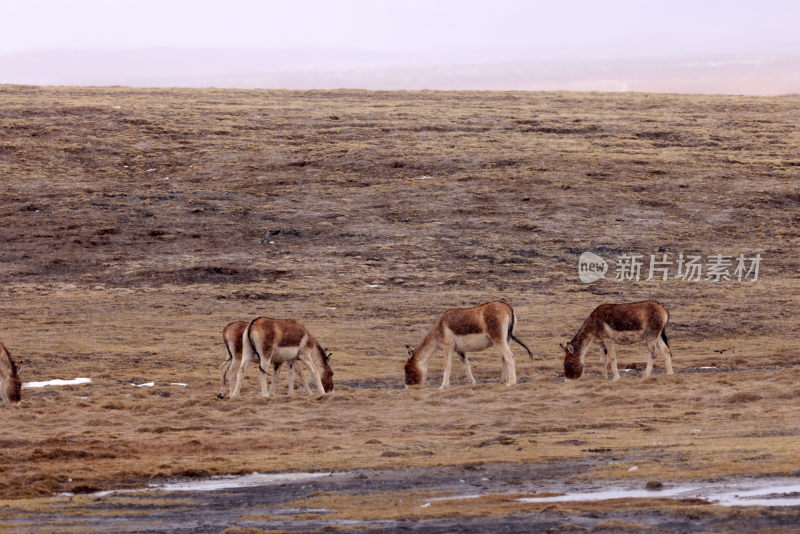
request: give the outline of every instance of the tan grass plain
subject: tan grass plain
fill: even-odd
[[[0,407],[0,497],[10,499],[141,485],[160,477],[392,466],[598,459],[579,479],[674,480],[797,473],[800,463],[800,371],[797,335],[800,230],[800,98],[573,93],[150,90],[1,86],[0,91],[0,337],[22,366],[23,381],[91,376],[91,385],[24,390],[21,405]],[[230,321],[258,316],[297,317],[334,353],[335,395],[262,400],[251,369],[239,400],[217,400],[222,328]],[[672,311],[668,329],[676,374],[642,381],[630,374],[614,384],[600,380],[598,348],[588,355],[589,377],[565,384],[559,343],[569,339],[596,304],[656,298]],[[401,389],[405,344],[416,344],[446,307],[471,305],[501,297],[513,304],[519,321],[515,333],[544,359],[530,362],[516,346],[518,386],[500,386],[500,354],[492,350],[470,356],[479,385],[467,386],[457,362],[450,390],[437,391],[441,362],[435,359],[427,389]],[[615,281],[611,272],[603,281],[584,286],[577,278],[577,258],[586,249],[612,259],[621,254],[762,254],[759,281]],[[645,346],[621,347],[620,366],[645,362]],[[130,385],[154,380],[150,389]]]

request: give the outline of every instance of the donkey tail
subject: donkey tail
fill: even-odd
[[[669,344],[667,336],[664,328],[661,332],[661,337],[665,344],[669,347]]]
[[[253,325],[259,318],[256,318],[251,321],[247,328],[243,337],[243,343],[245,339],[254,354],[258,356],[258,368],[261,373],[267,374],[267,371],[262,368],[261,362],[262,358],[251,338],[251,329]],[[243,359],[244,361],[244,354]]]
[[[514,334],[509,333],[509,337],[524,348],[527,352],[531,360],[535,359],[530,349],[521,341],[513,335]]]
[[[515,315],[512,307],[511,312],[511,323],[508,330],[508,337],[513,340],[520,345],[526,350],[528,354],[530,359],[533,361],[534,357],[530,349],[520,340],[513,335],[513,330],[515,323]]]
[[[223,365],[229,362],[233,359],[233,355],[230,349],[228,341],[226,334],[227,329],[223,331],[223,343],[225,347],[227,355],[226,359],[222,362],[222,366]]]
[[[228,372],[232,364],[233,360],[233,355],[230,349],[230,347],[224,331],[223,334],[223,343],[226,349],[227,354],[227,358],[220,364],[219,368],[224,370],[221,376],[222,386],[224,388],[226,388],[228,384]],[[221,396],[218,398],[222,398]]]

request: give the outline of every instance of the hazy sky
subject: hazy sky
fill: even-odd
[[[221,0],[0,0],[0,55],[27,50],[76,49],[133,49],[157,47],[253,49],[297,48],[341,48],[429,55],[446,55],[451,52],[521,49],[535,58],[584,57],[626,57],[736,52],[783,52],[800,50],[800,0],[723,1],[685,0],[553,0],[549,1],[475,0],[296,0],[275,1]]]

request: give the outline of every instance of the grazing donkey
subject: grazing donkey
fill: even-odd
[[[19,403],[21,400],[21,380],[18,374],[18,369],[4,345],[0,342],[0,401],[7,403]]]
[[[230,391],[228,376],[229,372],[233,382],[242,360],[243,348],[243,335],[249,325],[249,321],[236,321],[227,325],[223,331],[223,341],[228,356],[222,365],[221,382],[221,389],[217,397],[222,400]],[[312,393],[300,367],[295,368],[294,363],[289,363],[289,387],[288,394],[293,396],[294,388],[294,373],[297,372],[305,390],[308,394]],[[261,385],[262,396],[268,396],[265,374],[259,372],[259,378]],[[282,364],[276,361],[273,365],[273,375]],[[251,363],[259,361],[258,356],[253,352]]]
[[[645,340],[649,351],[649,357],[643,378],[647,378],[651,373],[656,359],[656,351],[662,352],[667,374],[673,374],[670,350],[665,330],[669,317],[667,309],[657,301],[647,300],[639,302],[623,304],[603,304],[597,307],[584,322],[577,334],[565,345],[560,345],[565,352],[564,369],[565,377],[569,379],[579,378],[583,374],[585,354],[593,340],[598,339],[603,344],[605,356],[603,375],[606,379],[609,365],[613,373],[612,381],[620,378],[614,344],[631,344]]]
[[[244,373],[248,365],[254,358],[258,358],[260,372],[266,373],[265,368],[278,364],[274,371],[270,388],[267,393],[262,381],[262,395],[274,396],[278,381],[279,365],[284,363],[291,364],[301,362],[306,366],[319,393],[324,394],[333,390],[333,372],[329,365],[331,355],[325,351],[303,325],[294,319],[278,320],[265,317],[260,317],[253,320],[242,334],[242,356],[230,398],[238,397]]]
[[[428,333],[420,345],[413,349],[406,345],[408,357],[404,367],[406,386],[425,384],[429,359],[438,349],[444,352],[444,373],[440,390],[449,387],[453,353],[458,354],[464,364],[467,376],[472,384],[476,384],[466,353],[483,350],[495,345],[503,352],[501,382],[510,385],[515,384],[517,380],[513,355],[508,343],[512,339],[523,347],[532,360],[533,356],[528,347],[512,334],[516,319],[510,305],[502,301],[493,301],[471,308],[455,308],[446,310]]]

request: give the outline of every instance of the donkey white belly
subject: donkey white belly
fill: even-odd
[[[619,331],[614,330],[606,326],[604,330],[605,335],[610,338],[614,342],[620,344],[630,344],[637,343],[644,340],[645,336],[645,330]]]
[[[492,342],[488,335],[480,333],[482,334],[472,334],[454,337],[455,343],[455,347],[458,352],[474,352],[483,350],[492,346]]]
[[[299,347],[293,346],[285,346],[283,347],[277,347],[273,354],[272,359],[273,363],[284,363],[295,360],[298,356],[299,352]]]

